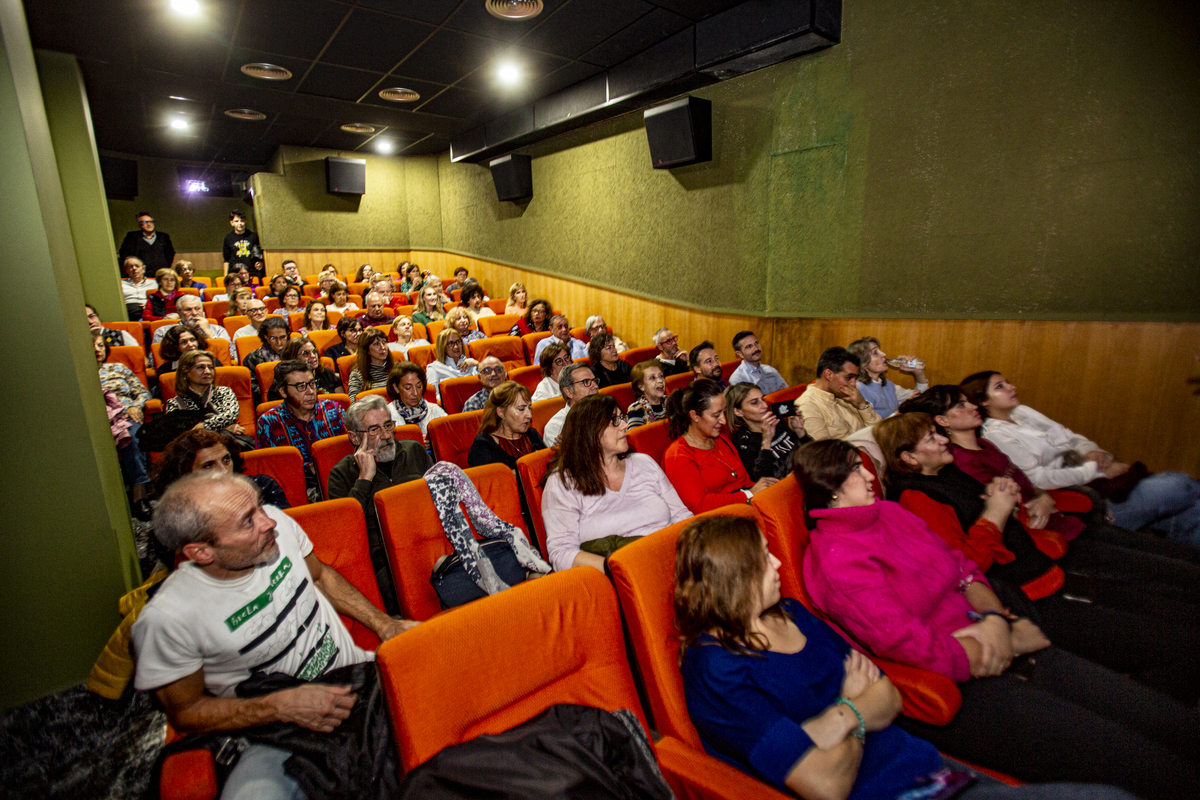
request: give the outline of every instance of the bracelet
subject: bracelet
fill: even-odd
[[[834,704],[843,704],[850,708],[858,719],[858,726],[856,730],[852,732],[853,736],[861,740],[865,739],[866,727],[865,721],[862,714],[852,701],[844,697],[838,697]]]
[[[974,611],[968,611],[968,618],[975,622],[980,622],[989,616],[996,616],[1006,621],[1011,631],[1014,620],[1008,615],[1003,612],[995,610],[987,610],[982,612]]]

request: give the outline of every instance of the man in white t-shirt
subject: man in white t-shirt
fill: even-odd
[[[373,629],[383,641],[418,624],[386,616],[332,568],[320,562],[301,526],[277,508],[261,505],[257,486],[242,476],[198,471],[182,478],[166,490],[155,512],[154,531],[164,545],[189,558],[169,577],[139,615],[132,632],[136,660],[135,687],[156,693],[175,729],[189,733],[237,730],[275,722],[293,723],[315,731],[330,732],[348,717],[356,699],[346,686],[311,683],[253,698],[236,698],[235,687],[256,671],[284,673],[310,682],[333,669],[374,659],[374,654],[358,647],[337,615],[342,613]],[[253,744],[241,756],[222,793],[223,800],[247,792],[262,797],[262,781],[282,791],[297,785],[282,769],[288,752]]]

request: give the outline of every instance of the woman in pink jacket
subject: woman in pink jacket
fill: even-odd
[[[963,707],[948,725],[936,726],[905,719],[902,725],[952,756],[1004,772],[1027,781],[1094,781],[1115,784],[1146,798],[1195,796],[1200,787],[1200,713],[1115,672],[1052,646],[1036,623],[1007,609],[974,563],[947,545],[918,518],[895,503],[877,500],[857,449],[842,441],[827,440],[804,445],[795,456],[795,474],[805,498],[805,518],[812,532],[804,563],[804,582],[815,605],[863,645],[879,656],[944,674],[959,683]],[[1020,602],[1019,592],[1004,592],[1013,604]]]

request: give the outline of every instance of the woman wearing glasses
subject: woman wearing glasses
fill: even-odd
[[[574,566],[590,566],[603,571],[605,558],[630,541],[692,516],[658,464],[648,455],[630,452],[626,436],[627,421],[614,397],[598,394],[582,398],[572,406],[559,439],[560,446],[549,472],[542,504],[549,560],[559,572]]]
[[[465,348],[461,334],[455,328],[445,327],[437,336],[435,348],[436,361],[428,365],[427,376],[429,383],[435,387],[444,379],[473,375],[477,374],[478,361],[464,355]],[[440,390],[438,396],[440,403]]]
[[[331,358],[336,364],[338,360],[343,357],[357,354],[359,341],[363,331],[362,323],[356,318],[343,316],[339,321],[336,328],[340,341],[326,348],[325,356]]]
[[[539,364],[543,379],[536,387],[532,397],[532,402],[561,397],[561,390],[558,379],[562,369],[572,363],[568,345],[556,342],[547,346],[542,352],[539,358]]]
[[[468,465],[474,467],[494,463],[502,463],[511,469],[515,469],[517,459],[534,451],[545,449],[545,444],[536,430],[531,427],[532,417],[530,395],[526,387],[513,381],[507,381],[492,391],[484,410],[480,425],[480,430],[468,453]]]

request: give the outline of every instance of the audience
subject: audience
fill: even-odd
[[[557,340],[570,348],[571,358],[575,359],[588,358],[587,348],[583,342],[571,336],[570,331],[570,324],[568,318],[562,315],[554,315],[550,321],[550,328],[551,336],[544,338],[537,343],[534,355],[535,359],[539,357],[541,352],[553,342]]]
[[[734,445],[722,430],[725,422],[725,401],[720,384],[707,378],[697,378],[687,387],[671,394],[668,398],[669,434],[673,441],[664,454],[662,467],[686,506],[694,513],[715,509],[728,504],[749,502],[751,496],[778,481],[774,476],[765,476],[755,481],[751,480]]]
[[[430,342],[425,338],[413,339],[414,326],[413,319],[406,315],[400,315],[393,321],[392,330],[395,341],[387,344],[392,351],[400,353],[402,357],[406,358],[410,348],[417,346],[429,346]]]
[[[484,339],[484,334],[477,329],[475,321],[468,309],[457,307],[449,311],[446,316],[446,325],[458,331],[464,343],[464,347],[474,341]]]
[[[444,290],[449,294],[455,291],[464,291],[469,272],[465,266],[459,266],[454,269],[453,274],[455,281]]]
[[[545,525],[549,561],[558,572],[576,566],[591,566],[603,572],[606,556],[628,543],[692,515],[651,456],[630,452],[626,436],[627,420],[613,397],[594,394],[579,400],[566,420],[561,445],[549,470],[541,510]]]
[[[227,302],[231,300],[233,293],[242,288],[249,288],[236,273],[232,273],[217,279],[222,290],[220,293],[216,293],[211,299],[215,301],[223,301]]]
[[[160,354],[165,366],[164,372],[174,371],[182,354],[194,350],[208,350],[208,339],[200,329],[189,323],[171,326],[162,339],[160,347]]]
[[[391,277],[378,272],[372,280],[371,291],[378,294],[383,298],[384,304],[389,310],[393,312],[401,306],[407,305],[407,297],[403,295],[394,295],[394,285]]]
[[[407,294],[418,291],[422,285],[420,266],[406,262],[407,263],[400,265],[399,271],[403,278],[400,285],[400,291]]]
[[[878,502],[858,452],[846,442],[824,441],[804,445],[796,454],[796,471],[812,532],[804,563],[804,583],[815,605],[854,638],[879,656],[946,675],[959,684],[963,706],[946,726],[906,721],[905,728],[919,732],[947,754],[1007,773],[1023,780],[1095,780],[1112,782],[1146,797],[1185,797],[1200,789],[1196,738],[1200,731],[1200,714],[1167,696],[1051,644],[1057,635],[1046,627],[1046,616],[1019,593],[989,582],[976,563],[932,534],[921,520],[894,503]],[[1099,628],[1094,635],[1122,651],[1135,642]],[[1120,651],[1117,658],[1152,659],[1164,656]],[[880,428],[904,427],[906,414],[882,422]],[[891,466],[896,451],[885,448]],[[1137,752],[1136,760],[1120,755]]]
[[[369,283],[374,275],[374,268],[368,263],[364,263],[355,271],[354,282],[363,283]]]
[[[246,449],[253,449],[254,441],[239,423],[240,408],[238,400],[232,388],[215,384],[217,361],[210,351],[196,350],[181,354],[175,376],[175,386],[176,396],[166,401],[164,411],[168,415],[176,411],[200,412],[204,417],[195,427],[216,431],[223,431],[231,435]]]
[[[241,316],[246,315],[249,304],[255,297],[255,293],[253,289],[241,285],[241,281],[235,276],[230,276],[232,280],[227,280],[227,290],[230,294],[222,294],[214,297],[214,301],[227,301],[226,316]]]
[[[300,275],[296,261],[289,259],[282,262],[282,272],[283,276],[289,284],[299,287],[303,286],[308,282]]]
[[[886,418],[896,413],[900,404],[929,387],[922,362],[920,367],[909,367],[907,363],[916,361],[915,357],[906,355],[896,356],[894,361],[906,363],[895,367],[902,373],[913,375],[916,383],[916,390],[900,387],[887,379],[885,375],[889,368],[887,355],[880,348],[879,340],[872,337],[865,337],[852,342],[847,349],[859,358],[861,370],[858,378],[860,395],[870,403],[880,418]]]
[[[303,323],[298,332],[303,336],[314,330],[330,330],[326,304],[320,298],[314,298],[309,300],[304,310]]]
[[[85,312],[89,328],[93,336],[101,336],[109,347],[123,346],[142,346],[137,339],[127,332],[104,327],[94,306],[85,303]]]
[[[439,307],[443,306],[452,302],[451,298],[443,291],[441,280],[438,276],[431,274],[426,276],[425,283],[423,288],[432,288],[435,290]]]
[[[185,432],[177,437],[167,445],[155,467],[152,478],[156,494],[161,495],[174,483],[183,476],[193,472],[212,472],[241,475],[244,471],[244,462],[240,448],[234,439],[222,431],[214,431],[202,427]],[[263,503],[285,509],[290,507],[285,492],[277,481],[268,474],[246,476],[258,486]],[[173,559],[162,561],[168,567],[173,566]]]
[[[619,358],[614,336],[606,333],[601,333],[592,337],[587,347],[588,355],[593,372],[598,381],[600,388],[608,386],[630,383],[632,369],[630,365]]]
[[[248,324],[235,331],[233,338],[258,336],[260,328],[268,315],[268,310],[263,300],[255,298],[248,302],[245,309],[245,315],[249,320]]]
[[[599,387],[592,370],[587,364],[571,364],[564,367],[559,374],[559,385],[561,394],[567,404],[552,416],[545,426],[543,436],[547,447],[556,446],[570,409],[574,402],[584,397],[597,394]]]
[[[435,347],[435,361],[428,366],[427,375],[429,382],[436,388],[443,379],[476,375],[478,362],[474,359],[464,355],[465,348],[461,334],[455,328],[445,327],[437,336]],[[438,390],[438,397],[440,403],[440,390]]]
[[[1134,530],[1148,527],[1165,535],[1171,540],[1200,547],[1200,482],[1184,474],[1171,472],[1149,475],[1141,465],[1134,471],[1127,464],[1117,461],[1097,444],[1070,430],[1020,402],[1016,389],[997,372],[985,371],[970,376],[962,382],[963,391],[985,418],[982,429],[983,435],[1006,455],[1040,488],[1049,489],[1088,483],[1106,498],[1116,524]]]
[[[539,332],[549,331],[551,311],[549,302],[543,299],[538,299],[530,303],[523,315],[517,322],[510,331],[510,335],[521,336]]]
[[[390,325],[395,317],[390,312],[382,296],[377,292],[372,291],[364,298],[365,312],[359,318],[364,327]]]
[[[677,337],[669,328],[660,328],[653,336],[653,341],[659,352],[655,359],[661,367],[665,376],[669,377],[673,375],[687,372],[691,369],[688,363],[687,353],[679,347]]]
[[[722,378],[723,372],[720,360],[715,350],[715,346],[710,341],[704,341],[690,351],[688,359],[689,366],[697,378],[705,378],[717,382],[724,390],[730,383]]]
[[[327,300],[327,307],[329,310],[336,311],[344,316],[347,312],[351,311],[358,310],[358,306],[354,303],[350,302],[348,290],[345,284],[335,281],[329,286],[326,296]]]
[[[172,266],[172,268],[179,277],[179,287],[182,289],[189,288],[203,291],[208,285],[194,279],[195,268],[193,262],[186,260],[176,260]]]
[[[163,319],[179,319],[179,314],[176,308],[176,302],[179,297],[183,296],[179,290],[179,277],[171,268],[159,269],[155,276],[156,290],[148,292],[146,298],[146,304],[143,309],[142,321],[155,321]]]
[[[240,210],[231,211],[229,222],[233,230],[224,237],[222,250],[224,275],[228,276],[244,268],[251,271],[261,279],[265,274],[262,249],[256,233],[247,229],[245,213]],[[248,279],[244,285],[249,285]]]
[[[817,378],[795,402],[796,409],[802,415],[807,433],[815,440],[842,438],[864,428],[874,426],[881,418],[858,391],[859,358],[843,347],[830,347],[822,353],[817,364]]]
[[[311,502],[319,502],[322,498],[311,447],[316,441],[342,435],[344,431],[342,406],[332,400],[318,398],[318,388],[311,369],[305,361],[296,359],[277,363],[274,370],[274,387],[284,401],[260,416],[257,425],[257,435],[259,447],[293,446],[299,449],[303,460],[308,495]]]
[[[513,381],[508,381],[493,390],[484,408],[479,431],[468,452],[468,464],[472,467],[493,463],[501,463],[514,470],[518,458],[546,447],[541,437],[535,429],[531,427],[532,415],[529,391],[523,386]]]
[[[446,316],[436,288],[426,284],[420,291],[417,298],[416,310],[413,316],[413,321],[428,326],[432,321],[445,320]]]
[[[444,409],[435,403],[429,403],[424,397],[427,387],[426,371],[414,362],[402,361],[395,364],[387,379],[387,392],[390,402],[388,409],[394,422],[398,425],[414,424],[419,426],[423,438],[428,445],[428,425],[430,421],[447,415]]]
[[[125,432],[131,441],[118,449],[126,485],[132,490],[131,501],[135,506],[144,498],[144,491],[150,480],[147,476],[144,456],[137,444],[137,433],[145,419],[145,405],[151,394],[145,386],[124,363],[106,363],[110,349],[101,335],[93,338],[95,354],[99,367],[100,386],[107,397],[115,398],[119,404],[110,406],[110,426],[114,427],[114,438],[123,442]]]
[[[791,454],[802,444],[813,440],[805,434],[803,419],[796,413],[781,420],[771,410],[763,396],[763,391],[752,383],[735,383],[725,391],[725,416],[732,440],[751,479],[756,480],[763,477],[784,478],[791,470]]]
[[[258,364],[281,361],[282,351],[290,337],[290,328],[287,322],[278,316],[270,316],[259,326],[258,336],[262,346],[245,356],[242,360],[242,365],[250,370],[252,389],[256,398],[261,396],[257,372]]]
[[[504,314],[509,315],[515,314],[522,315],[526,313],[527,297],[527,291],[525,287],[522,283],[517,282],[512,284],[510,288]]]
[[[343,389],[340,378],[335,371],[321,365],[319,352],[314,342],[306,336],[301,336],[290,340],[281,352],[281,361],[302,360],[310,367],[316,380],[319,394],[341,393]],[[273,384],[267,394],[267,400],[279,400],[283,399]]]
[[[285,276],[281,274],[276,274],[269,280],[268,285],[269,294],[282,302],[282,293],[291,285]]]
[[[145,268],[141,260],[131,255],[122,262],[122,270],[123,278],[121,283],[128,316],[131,321],[141,320],[146,303],[148,293],[156,291],[158,287],[154,280],[145,278]]]
[[[180,316],[180,322],[175,324],[189,324],[200,330],[208,341],[217,338],[231,343],[231,356],[236,360],[236,353],[233,349],[229,332],[222,326],[209,323],[205,315],[203,303],[197,296],[184,295],[177,298],[176,307]],[[161,342],[166,333],[176,325],[163,325],[156,330],[151,342]]]
[[[357,355],[359,341],[363,333],[364,328],[362,323],[358,317],[343,316],[337,323],[336,330],[340,341],[333,344],[326,348],[325,356],[331,358],[336,363],[340,358]]]
[[[765,396],[787,387],[787,383],[775,368],[762,364],[762,349],[753,331],[741,331],[734,336],[732,342],[734,351],[742,361],[729,378],[730,384],[749,383],[758,387]]]
[[[347,389],[351,402],[355,401],[359,393],[367,389],[380,388],[386,385],[394,360],[387,342],[387,335],[376,327],[365,330],[359,339],[355,365],[348,376]]]
[[[649,359],[633,366],[630,377],[631,387],[635,399],[628,409],[628,425],[630,429],[667,418],[665,378],[661,365],[654,359]]]
[[[465,401],[462,411],[469,412],[483,409],[492,391],[499,385],[507,380],[507,371],[503,363],[496,356],[488,355],[479,363],[479,373],[482,388]]]
[[[560,397],[561,391],[558,380],[563,368],[572,363],[568,346],[560,342],[556,341],[544,349],[538,359],[540,370],[543,377],[537,386],[532,396],[532,402]]]
[[[483,288],[476,283],[471,283],[462,291],[461,298],[462,307],[469,311],[473,318],[477,320],[482,317],[495,316],[495,312],[489,307],[485,305],[485,294]]]
[[[609,333],[607,324],[602,316],[598,315],[594,315],[587,318],[584,329],[583,340],[585,344],[590,344],[591,338],[602,333]],[[629,349],[627,344],[614,334],[609,334],[612,335],[617,348],[618,353],[623,352]]]
[[[328,499],[351,497],[361,504],[366,523],[370,554],[386,611],[393,615],[399,614],[400,609],[373,500],[376,493],[392,486],[421,478],[433,463],[421,443],[410,440],[397,441],[393,436],[396,425],[390,414],[387,402],[381,397],[372,395],[355,402],[345,412],[343,418],[347,434],[356,451],[337,462],[328,475]]]

